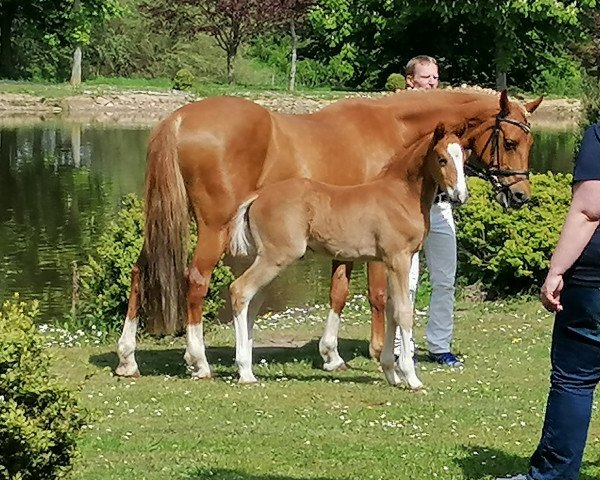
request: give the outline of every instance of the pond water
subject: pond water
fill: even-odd
[[[142,193],[145,168],[145,151],[149,129],[58,123],[44,123],[33,126],[0,127],[0,301],[18,291],[23,299],[40,299],[43,322],[60,321],[70,310],[73,263],[85,261],[83,252],[92,245],[99,228],[116,209],[120,198],[127,193]],[[268,287],[263,310],[279,311],[288,307],[328,301],[330,262],[322,257],[309,257],[291,267]],[[573,131],[534,131],[535,142],[531,158],[531,169],[536,172],[571,172],[575,136]],[[365,265],[357,265],[353,273],[352,292],[365,294]]]

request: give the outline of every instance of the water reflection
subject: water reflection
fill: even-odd
[[[45,123],[30,127],[0,128],[0,301],[18,290],[23,298],[36,298],[42,301],[43,321],[60,320],[70,309],[72,261],[82,262],[93,247],[93,242],[124,193],[142,193],[145,168],[145,151],[149,130],[134,128],[109,128],[77,124]],[[326,302],[328,298],[330,263],[326,259],[310,256],[289,269],[268,288],[263,309],[277,311],[314,302]],[[567,172],[571,170],[573,150],[576,141],[573,132],[542,132],[534,132],[535,141],[531,157],[532,170],[538,172],[548,171]],[[353,276],[352,292],[365,293],[365,267],[356,266]]]

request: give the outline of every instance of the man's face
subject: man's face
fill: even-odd
[[[439,82],[438,65],[427,62],[425,63],[417,63],[414,70],[414,74],[406,76],[406,83],[409,88],[415,88],[434,89],[438,87]]]

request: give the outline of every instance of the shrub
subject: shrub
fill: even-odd
[[[18,301],[18,297],[13,300],[5,302],[0,311],[0,478],[31,480],[57,478],[69,468],[76,451],[76,439],[84,421],[75,399],[69,391],[59,385],[49,375],[50,358],[45,347],[44,339],[38,332],[32,320],[37,316],[37,303],[29,305]]]
[[[582,71],[580,62],[566,55],[560,55],[544,54],[545,60],[544,66],[533,81],[533,87],[534,91],[542,91],[548,94],[563,96],[578,97],[582,95]]]
[[[459,260],[458,273],[467,284],[479,284],[489,295],[503,294],[524,293],[540,286],[545,276],[550,257],[556,245],[564,219],[570,203],[571,195],[570,185],[573,177],[569,174],[549,174],[532,175],[533,195],[532,200],[520,210],[503,210],[494,199],[489,184],[478,179],[469,179],[471,197],[467,203],[455,211]]]
[[[141,200],[134,195],[129,195],[124,198],[120,209],[97,241],[95,255],[91,257],[81,271],[80,313],[79,318],[83,328],[94,326],[103,331],[114,331],[121,328],[126,313],[131,276],[131,270],[138,257],[143,245],[143,230],[144,218]],[[220,295],[220,291],[231,283],[233,277],[229,268],[220,261],[213,273],[209,290],[204,306],[204,317],[208,320],[215,319],[224,302]],[[193,233],[190,240],[190,253],[198,238]]]
[[[176,72],[175,76],[173,80],[173,88],[177,90],[186,91],[190,90],[193,85],[195,81],[195,76],[190,70],[186,68],[182,68]]]
[[[406,84],[404,76],[398,73],[393,73],[389,75],[385,84],[385,89],[389,91],[401,90],[405,88]]]

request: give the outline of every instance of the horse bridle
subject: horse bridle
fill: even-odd
[[[526,134],[530,134],[531,130],[529,125],[512,118],[498,114],[492,132],[488,140],[484,146],[479,157],[481,162],[481,157],[491,143],[491,161],[488,168],[477,165],[472,165],[468,163],[465,166],[467,173],[489,181],[497,193],[503,192],[507,193],[510,187],[519,182],[529,178],[530,170],[522,170],[502,169],[500,163],[500,148],[499,141],[502,123],[508,123],[517,126],[523,130]],[[510,176],[518,176],[522,177],[508,184],[504,184],[499,181],[499,177],[508,177]]]

